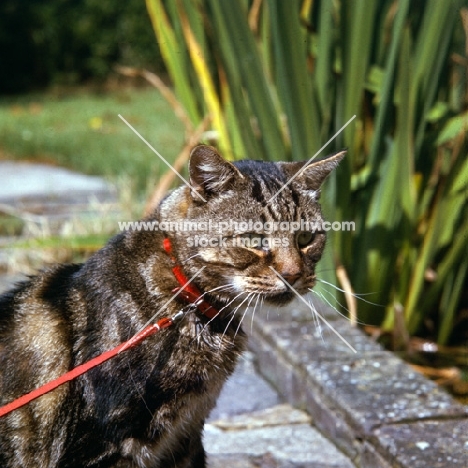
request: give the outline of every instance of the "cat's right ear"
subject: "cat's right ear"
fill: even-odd
[[[314,195],[317,199],[320,195],[320,189],[322,184],[331,172],[335,169],[346,154],[347,150],[343,150],[317,161],[309,162],[297,162],[279,163],[288,176],[294,179],[294,184],[298,185],[301,189],[308,191],[313,191]]]
[[[211,196],[222,192],[230,188],[236,179],[243,179],[243,176],[234,165],[224,160],[214,147],[203,145],[199,145],[193,149],[190,155],[189,167],[190,181],[192,189],[192,197],[199,201],[206,200]]]

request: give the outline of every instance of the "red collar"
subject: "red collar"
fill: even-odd
[[[193,283],[189,283],[189,279],[185,275],[181,267],[176,264],[176,260],[173,254],[171,242],[169,238],[165,238],[163,241],[163,248],[169,256],[174,264],[172,270],[175,277],[180,286],[171,291],[175,293],[179,292],[178,297],[182,298],[187,302],[196,305],[196,306],[200,312],[210,319],[215,318],[219,313],[216,309],[203,299],[203,295]]]
[[[0,407],[0,418],[39,397],[74,379],[122,352],[135,346],[148,337],[171,325],[180,319],[181,313],[179,312],[172,317],[160,319],[156,324],[149,325],[135,335],[129,340],[117,346],[111,350],[105,352],[78,366],[55,379],[5,405]],[[181,287],[174,288],[174,293],[179,292],[179,296],[197,307],[200,312],[210,319],[214,318],[220,313],[203,299],[200,291],[186,278],[180,266],[176,265],[176,260],[172,253],[171,243],[169,239],[165,238],[163,242],[164,250],[167,252],[174,264],[173,273]]]

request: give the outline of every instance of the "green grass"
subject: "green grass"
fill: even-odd
[[[77,89],[65,92],[52,91],[0,99],[0,159],[25,160],[63,166],[84,173],[104,176],[117,184],[120,195],[120,207],[124,216],[141,216],[143,199],[157,185],[159,177],[169,170],[159,159],[119,118],[119,113],[136,128],[168,161],[172,161],[179,153],[185,142],[183,126],[174,114],[173,110],[157,91],[151,88],[139,89],[123,88],[116,91],[100,93],[87,89]],[[25,272],[41,267],[44,262],[82,261],[92,252],[101,247],[116,230],[113,221],[104,216],[100,226],[74,224],[73,234],[18,241],[14,246],[18,251],[17,270]],[[0,213],[0,235],[13,236],[21,234],[25,223],[20,219]]]
[[[34,94],[0,100],[0,158],[24,159],[61,165],[80,172],[116,178],[123,176],[130,179],[138,191],[143,191],[148,184],[155,185],[160,175],[168,169],[151,150],[119,119],[118,113],[125,117],[169,162],[176,157],[184,142],[184,129],[168,104],[155,89],[142,89],[123,89],[99,94],[84,90],[78,90],[60,95],[56,93]]]

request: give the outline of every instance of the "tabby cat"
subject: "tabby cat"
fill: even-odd
[[[240,326],[240,306],[260,302],[286,305],[294,296],[286,282],[303,294],[315,284],[315,267],[325,247],[325,234],[322,230],[310,231],[244,232],[234,226],[215,233],[219,243],[201,241],[212,234],[205,230],[160,229],[122,232],[82,265],[60,265],[45,271],[0,296],[0,406],[5,404],[127,340],[143,328],[146,323],[183,312],[181,320],[80,377],[0,418],[0,467],[205,467],[205,455],[202,440],[204,422],[215,403],[224,382],[233,371],[238,358],[246,346],[246,338]],[[184,186],[169,194],[146,221],[158,221],[161,227],[187,220],[202,226],[234,219],[245,226],[251,221],[267,222],[322,221],[318,199],[322,182],[344,156],[344,152],[310,163],[278,163],[247,160],[231,163],[224,160],[214,148],[202,145],[193,149],[189,163],[190,187]],[[211,319],[198,307],[180,295],[174,298],[174,289],[181,286],[173,273],[174,263],[197,286],[205,303],[218,312]],[[266,246],[264,240],[274,235],[281,240]],[[301,170],[285,188],[284,184]],[[243,244],[234,241],[239,239],[250,241]]]

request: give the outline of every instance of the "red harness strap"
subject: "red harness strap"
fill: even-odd
[[[203,313],[207,317],[211,319],[215,318],[219,313],[216,309],[203,299],[203,295],[193,283],[187,284],[189,281],[183,272],[181,267],[177,263],[172,251],[172,246],[169,238],[165,238],[163,242],[163,248],[170,257],[174,264],[172,271],[180,286],[180,287],[174,289],[173,293],[180,291],[179,296],[186,300],[189,303],[196,305],[199,311]]]
[[[68,372],[23,396],[0,408],[0,418],[11,412],[27,404],[33,400],[47,393],[87,372],[91,369],[105,362],[120,353],[135,346],[148,337],[164,329],[169,327],[180,317],[180,313],[171,318],[162,318],[155,324],[150,325],[135,335],[129,340],[119,345],[111,350],[107,351],[85,363],[76,367]],[[213,319],[219,312],[203,299],[201,292],[187,279],[180,266],[176,265],[172,269],[175,277],[181,286],[172,290],[188,302],[196,305],[199,310],[210,319]],[[173,255],[170,241],[167,237],[163,243],[164,250],[168,253],[175,264],[176,259]]]

